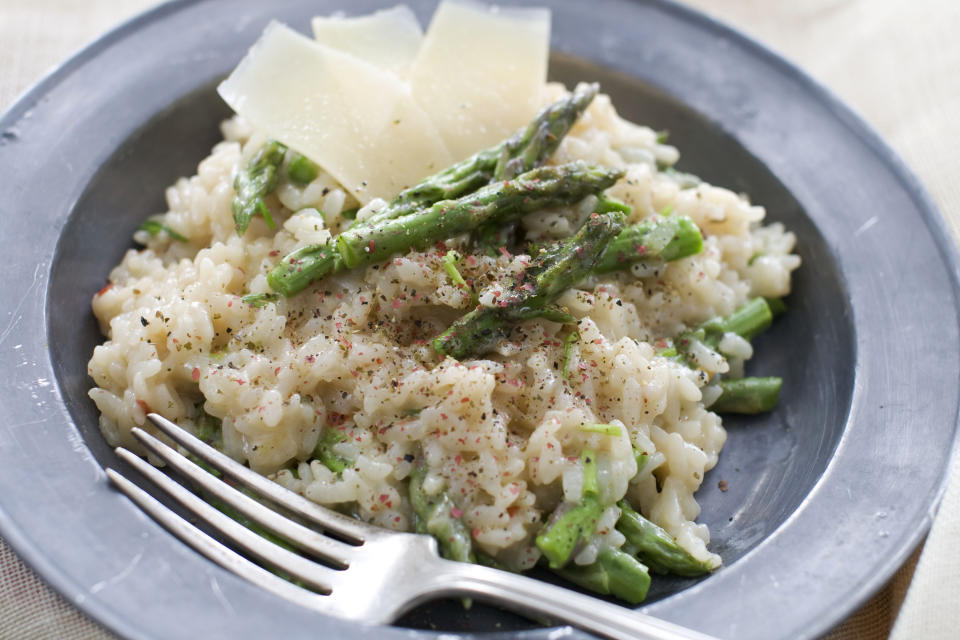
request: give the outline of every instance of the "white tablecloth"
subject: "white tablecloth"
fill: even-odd
[[[956,237],[960,237],[960,164],[957,151],[960,134],[960,1],[942,0],[687,0],[688,4],[742,30],[788,58],[832,90],[870,122],[915,171],[946,218]],[[884,590],[829,635],[832,640],[865,640],[890,636],[896,640],[960,638],[960,555],[952,545],[960,536],[960,465],[954,465],[948,490],[914,573],[915,555]],[[0,0],[0,110],[4,110],[30,85],[85,44],[122,21],[156,3],[152,0]],[[112,637],[51,591],[0,541],[0,638],[102,639]]]

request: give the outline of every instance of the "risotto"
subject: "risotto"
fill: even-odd
[[[698,343],[694,367],[670,348],[678,337],[714,318],[728,316],[755,298],[778,298],[790,293],[790,272],[799,266],[793,235],[777,223],[764,225],[764,209],[738,194],[672,170],[679,153],[654,130],[623,120],[602,93],[591,102],[546,163],[552,167],[582,159],[624,172],[604,195],[629,206],[626,225],[673,216],[688,216],[702,232],[702,251],[673,261],[639,261],[630,268],[583,279],[554,301],[573,321],[538,317],[517,322],[491,351],[459,359],[441,356],[431,341],[472,308],[496,306],[497,284],[520,277],[533,259],[527,249],[572,236],[599,206],[597,196],[524,214],[517,230],[518,243],[495,252],[479,250],[468,234],[322,278],[291,297],[271,295],[268,275],[287,254],[308,245],[321,245],[384,207],[379,197],[364,204],[321,168],[305,182],[290,178],[291,153],[278,168],[276,185],[264,199],[272,220],[256,215],[240,236],[232,212],[236,179],[268,139],[238,116],[222,124],[223,139],[190,178],[182,178],[166,191],[169,209],[133,236],[145,248],[128,251],[91,304],[107,341],[96,348],[88,365],[102,432],[109,443],[143,451],[130,432],[151,410],[175,421],[289,489],[383,527],[400,530],[424,529],[410,494],[411,476],[424,495],[447,501],[445,510],[468,534],[471,553],[516,571],[533,567],[544,553],[536,540],[568,505],[580,505],[591,490],[601,508],[575,548],[568,566],[589,566],[606,550],[633,550],[618,523],[627,504],[663,530],[674,544],[709,570],[722,561],[708,549],[709,530],[695,521],[700,509],[694,497],[727,438],[719,415],[707,407],[717,399],[719,380],[739,378],[753,351],[748,340],[726,331],[719,347]],[[565,97],[568,90],[554,83],[544,89],[543,105]]]

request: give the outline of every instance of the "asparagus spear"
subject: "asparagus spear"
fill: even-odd
[[[596,95],[597,84],[582,84],[572,94],[542,110],[527,128],[496,146],[482,151],[402,192],[383,209],[366,219],[360,227],[369,230],[385,220],[412,215],[440,201],[454,199],[473,192],[491,181],[509,179],[543,164],[553,153],[572,125]],[[312,281],[343,269],[339,256],[329,245],[310,245],[285,256],[267,278],[272,288],[286,296],[292,296],[304,288]]]
[[[653,258],[667,262],[698,253],[702,250],[702,237],[700,231],[690,218],[683,216],[677,216],[645,221],[627,228],[611,241],[592,271],[598,275],[625,268],[638,261]]]
[[[687,577],[695,577],[711,571],[714,567],[707,562],[696,559],[684,549],[663,529],[645,518],[631,507],[624,499],[617,504],[621,509],[621,516],[616,525],[617,530],[624,535],[640,560],[652,571],[663,574],[670,573]]]
[[[597,83],[588,84],[582,83],[567,97],[543,109],[522,133],[519,132],[504,142],[499,149],[494,175],[495,180],[510,179],[543,164],[554,152],[566,134],[591,102],[597,93],[598,87]]]
[[[490,348],[510,330],[510,322],[531,317],[544,316],[557,311],[546,304],[588,274],[600,274],[627,267],[634,262],[646,258],[671,260],[698,252],[702,246],[702,238],[695,224],[684,216],[645,222],[623,230],[603,247],[599,258],[591,253],[600,243],[595,243],[586,252],[577,236],[558,246],[565,248],[540,256],[524,275],[535,273],[545,263],[556,259],[556,254],[566,252],[580,267],[563,279],[551,280],[550,294],[539,296],[531,295],[529,283],[521,282],[514,287],[514,292],[499,301],[499,307],[473,310],[458,321],[434,341],[434,347],[439,352],[459,359],[468,355],[482,353]],[[549,270],[537,276],[533,289],[541,292]],[[595,261],[592,267],[585,267],[589,259]],[[614,206],[607,211],[619,211]],[[564,320],[555,314],[554,319]]]
[[[202,412],[195,422],[196,426],[196,436],[203,441],[218,449],[223,449],[222,424],[221,420],[209,414],[205,411]]]
[[[250,305],[255,308],[260,308],[269,303],[277,302],[279,298],[278,294],[264,293],[257,294],[247,294],[240,299],[245,303]]]
[[[423,467],[418,466],[411,472],[409,486],[409,496],[416,518],[416,527],[418,532],[432,534],[437,540],[441,555],[447,559],[466,562],[476,562],[476,557],[472,549],[471,533],[460,519],[456,506],[447,493],[442,491],[436,495],[427,495],[423,488],[426,471]]]
[[[283,538],[266,527],[252,520],[230,505],[221,500],[211,493],[203,492],[204,500],[223,513],[260,536],[278,546],[290,552],[297,553],[297,548]],[[262,498],[251,490],[241,487],[236,488],[249,497],[259,502],[263,502]],[[284,574],[280,573],[281,577],[289,580],[290,578]]]
[[[456,200],[442,201],[418,213],[381,221],[374,225],[365,224],[354,226],[338,236],[335,243],[306,246],[285,257],[268,275],[268,282],[272,288],[286,296],[294,295],[312,281],[342,270],[380,261],[414,247],[423,248],[443,239],[471,230],[483,222],[500,220],[545,207],[571,203],[609,187],[622,175],[620,171],[581,162],[574,162],[565,165],[535,169],[509,181],[489,185],[474,193]]]
[[[629,553],[614,548],[605,548],[599,552],[596,560],[593,564],[582,566],[572,564],[554,571],[560,576],[580,586],[602,595],[612,595],[632,604],[637,604],[645,600],[651,581],[647,567]]]
[[[271,229],[275,227],[270,213],[263,198],[275,188],[277,180],[277,171],[284,158],[286,147],[277,141],[271,140],[258,150],[244,169],[237,174],[234,182],[235,196],[232,201],[232,211],[238,235],[243,235],[254,215],[261,214]]]
[[[575,202],[610,186],[622,175],[620,171],[580,162],[535,169],[509,181],[489,185],[474,193],[456,200],[441,201],[418,213],[380,221],[375,224],[356,225],[338,236],[336,241],[321,245],[308,245],[284,257],[268,276],[268,282],[272,288],[286,296],[294,295],[313,281],[342,270],[376,262],[414,247],[422,248],[441,240],[473,229],[483,222],[501,220],[541,208]]]
[[[763,298],[754,298],[735,310],[731,315],[719,320],[715,319],[700,326],[707,332],[707,340],[719,340],[725,332],[731,332],[749,340],[768,328],[772,322],[773,314],[768,302]]]
[[[734,333],[749,340],[770,326],[773,316],[770,306],[764,298],[760,297],[750,300],[727,317],[714,317],[692,330],[683,333],[674,340],[677,355],[692,368],[697,368],[697,362],[690,350],[696,341],[711,349],[716,350],[725,333]]]
[[[479,307],[463,316],[432,342],[436,352],[458,359],[485,352],[494,346],[499,339],[508,333],[513,322],[534,317],[547,317],[554,321],[572,322],[574,318],[549,304],[560,294],[588,275],[608,243],[622,228],[622,216],[618,213],[592,214],[574,236],[548,250],[543,250],[511,287],[500,296],[496,307]]]
[[[588,449],[582,452],[580,458],[583,463],[583,481],[582,496],[579,503],[563,503],[554,511],[546,525],[536,538],[535,543],[549,562],[550,569],[558,569],[565,566],[584,541],[592,535],[604,508],[600,501],[597,481],[596,452]]]
[[[573,372],[570,368],[570,358],[573,344],[580,341],[580,334],[576,331],[571,331],[564,340],[563,344],[564,348],[564,352],[561,370],[562,377],[566,380],[569,379]]]
[[[317,176],[319,172],[319,168],[315,163],[305,156],[301,154],[294,152],[288,165],[287,172],[290,180],[299,185],[306,185],[312,182]]]
[[[331,241],[324,244],[310,244],[296,250],[285,256],[281,260],[268,275],[267,279],[270,287],[286,297],[292,296],[305,288],[313,281],[345,269],[341,256],[337,250],[335,242]]]
[[[496,257],[501,248],[513,245],[517,236],[518,225],[516,221],[506,221],[498,224],[488,224],[481,227],[472,234],[472,240],[481,253],[489,256]]]
[[[634,458],[637,466],[637,472],[635,473],[639,474],[644,468],[649,460],[649,455],[645,452],[641,451],[634,446],[633,451]]]
[[[344,458],[338,454],[332,449],[333,445],[345,441],[347,437],[346,434],[339,430],[331,428],[326,428],[314,448],[314,457],[319,460],[329,469],[335,473],[340,473],[352,465],[352,462]]]
[[[215,496],[211,493],[204,491],[200,494],[206,502],[243,526],[275,545],[289,552],[300,555],[300,550],[285,539],[267,528],[250,519],[233,507]],[[302,588],[312,590],[313,588],[297,578],[279,569],[267,566],[265,568],[273,574]],[[264,502],[259,495],[244,487],[236,487],[242,492],[249,497],[259,502]]]
[[[297,549],[284,539],[268,529],[249,519],[233,507],[219,499],[211,493],[203,491],[201,495],[205,501],[228,516],[267,540],[289,551],[297,553]],[[196,436],[202,440],[218,449],[222,449],[222,427],[221,420],[207,413],[203,410],[196,420]],[[189,455],[189,459],[209,473],[219,478],[224,477],[220,471],[195,455]],[[299,581],[281,571],[273,569],[267,569],[284,579],[304,587]],[[261,497],[244,487],[235,487],[253,500],[261,501]]]
[[[602,595],[613,595],[634,605],[644,600],[650,585],[650,577],[646,566],[629,553],[613,548],[601,549],[594,563],[587,565],[575,565],[568,562],[576,545],[576,539],[570,553],[566,550],[573,536],[562,536],[564,532],[571,533],[572,518],[568,517],[564,530],[562,518],[552,525],[555,529],[546,531],[544,545],[560,560],[566,559],[566,565],[553,568],[559,575],[572,582]],[[584,498],[580,508],[580,515],[587,514],[586,520],[595,524],[603,510],[596,500],[596,472],[595,463],[585,463]],[[645,454],[636,453],[639,465],[645,464]],[[553,561],[547,554],[538,537],[538,545],[552,565]],[[561,541],[565,546],[561,549],[556,540]],[[589,457],[593,452],[585,452]]]
[[[778,377],[747,377],[739,379],[724,379],[719,382],[722,393],[708,408],[714,412],[721,413],[754,414],[772,411],[777,402],[782,383],[782,379]]]
[[[782,298],[765,298],[774,318],[786,312],[787,308],[785,303]]]
[[[601,194],[598,198],[595,206],[594,207],[594,212],[598,213],[619,212],[627,216],[632,212],[632,207],[620,201],[605,194]]]
[[[774,313],[782,313],[785,307],[780,299],[767,299],[759,297],[750,300],[727,317],[712,318],[694,329],[683,333],[674,340],[675,347],[660,351],[661,355],[673,356],[691,368],[698,368],[698,363],[693,351],[693,344],[700,343],[716,351],[724,334],[730,332],[749,340],[770,326]],[[730,413],[753,414],[771,411],[776,405],[783,379],[776,377],[750,377],[739,379],[725,379],[718,381],[722,392],[720,396],[709,408],[718,413]]]
[[[547,207],[573,203],[610,186],[622,175],[622,171],[578,161],[563,165],[537,168],[508,181],[491,184],[457,200],[442,201],[419,213],[386,220],[373,226],[365,225],[352,227],[337,237],[337,247],[346,266],[350,268],[381,261],[394,254],[407,251],[412,247],[423,248],[436,242],[474,229],[486,222],[495,222]]]
[[[489,183],[492,178],[492,169],[495,162],[495,149],[488,149],[479,152],[439,173],[427,178],[422,182],[401,192],[386,206],[363,221],[362,225],[373,226],[382,221],[416,213],[420,210],[442,200],[454,199],[472,192]]]
[[[453,199],[474,191],[492,181],[507,180],[541,165],[551,156],[563,138],[597,93],[598,84],[581,84],[574,92],[540,111],[528,126],[494,147],[483,150],[403,191],[384,208],[367,219],[365,224],[375,224],[380,221],[410,214],[442,200]]]
[[[544,160],[552,155],[569,129],[597,94],[598,84],[580,84],[569,97],[544,109],[522,134],[516,134],[501,145],[494,180],[508,179],[540,165]],[[517,233],[517,221],[510,221],[500,224],[486,224],[476,232],[476,242],[485,254],[494,255],[500,247],[510,246]]]
[[[188,242],[188,238],[174,230],[164,223],[154,219],[147,219],[139,226],[139,230],[147,231],[151,236],[155,236],[162,232],[166,233],[171,239],[180,242]]]

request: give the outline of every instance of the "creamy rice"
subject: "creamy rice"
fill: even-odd
[[[461,362],[439,358],[428,342],[472,306],[469,294],[452,283],[440,260],[449,246],[462,249],[462,241],[326,278],[296,296],[256,308],[240,300],[241,295],[270,291],[265,277],[282,255],[307,244],[322,242],[346,226],[341,212],[359,204],[324,172],[304,188],[282,181],[267,201],[279,226],[274,233],[259,216],[239,238],[231,213],[234,175],[265,140],[236,117],[222,124],[224,139],[190,176],[169,187],[163,223],[190,239],[186,244],[140,231],[134,237],[147,248],[129,251],[110,275],[110,286],[93,297],[93,310],[108,341],[96,348],[89,365],[102,433],[111,444],[142,450],[130,433],[153,410],[194,431],[206,413],[221,420],[224,451],[316,502],[344,507],[380,526],[404,530],[413,527],[405,481],[416,463],[427,464],[426,490],[449,492],[480,550],[519,570],[534,565],[540,554],[532,542],[544,518],[563,500],[578,501],[582,487],[581,451],[597,450],[601,499],[609,503],[624,496],[697,558],[719,565],[720,559],[708,551],[709,530],[695,521],[700,509],[693,495],[716,462],[726,436],[719,417],[703,407],[709,374],[741,369],[753,352],[748,342],[728,334],[722,350],[739,356],[727,360],[712,352],[700,353],[701,372],[656,354],[655,343],[715,316],[729,314],[753,296],[779,297],[789,293],[791,271],[799,266],[794,236],[777,223],[761,227],[765,209],[728,190],[703,183],[694,186],[663,168],[677,161],[677,150],[657,141],[656,131],[621,120],[605,95],[598,96],[564,141],[552,161],[588,160],[625,169],[626,176],[608,192],[633,207],[630,223],[668,211],[691,217],[705,235],[702,253],[667,264],[638,264],[630,271],[588,280],[559,300],[578,320],[579,339],[570,350],[571,379],[562,376],[565,327],[545,320],[526,321],[488,357]],[[522,221],[530,240],[571,236],[595,204],[590,198],[577,206],[528,214]],[[496,258],[468,254],[458,268],[480,287],[521,270],[528,257],[503,254]],[[603,545],[618,547],[624,540],[613,526],[620,512],[614,505],[605,512],[593,538],[574,561],[588,565]],[[333,449],[353,464],[338,475],[311,457],[320,435],[333,428],[348,436]],[[584,423],[621,424],[619,437],[582,431]],[[633,448],[650,455],[638,474]],[[544,103],[563,95],[562,87],[550,85]],[[375,200],[358,213],[361,218],[384,203]]]

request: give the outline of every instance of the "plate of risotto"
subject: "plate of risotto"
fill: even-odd
[[[956,256],[944,224],[908,170],[855,115],[797,70],[737,33],[685,9],[662,2],[493,7],[454,0],[404,5],[211,1],[164,4],[96,42],[36,87],[3,117],[0,162],[12,186],[2,242],[9,259],[0,350],[13,377],[0,444],[0,533],[67,600],[123,637],[298,637],[318,628],[330,637],[488,636],[546,638],[557,631],[479,602],[435,601],[411,610],[393,627],[360,626],[300,608],[237,578],[196,554],[111,488],[102,469],[124,468],[113,447],[147,454],[131,432],[155,411],[294,493],[377,526],[435,536],[442,556],[528,574],[720,637],[797,638],[821,636],[884,584],[924,535],[937,503],[957,424],[958,392],[947,373],[959,368]]]

